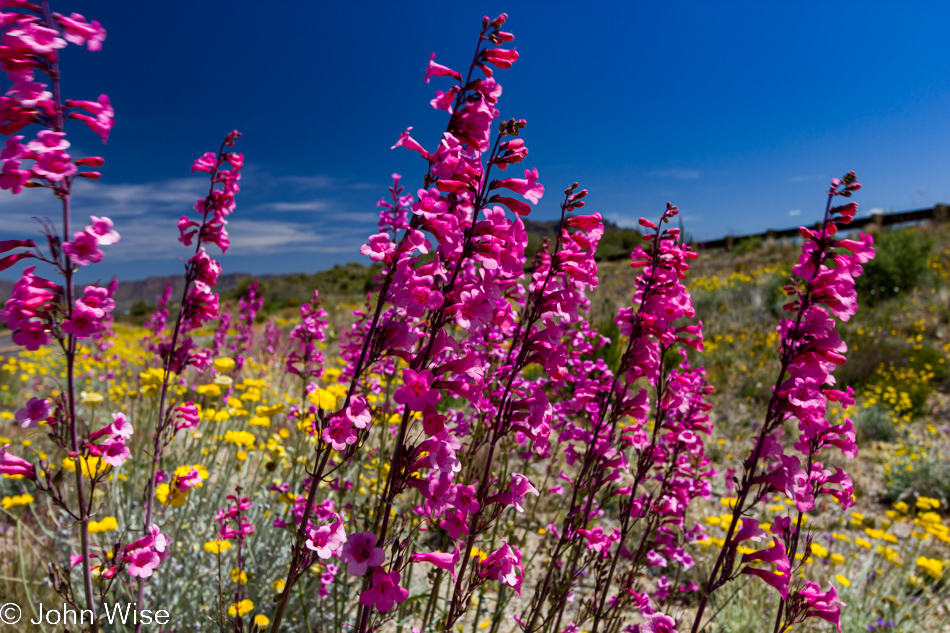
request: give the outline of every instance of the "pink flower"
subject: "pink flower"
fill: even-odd
[[[395,571],[388,573],[378,568],[374,573],[372,586],[361,594],[359,600],[365,606],[375,605],[378,611],[385,612],[391,610],[396,603],[401,603],[407,599],[409,591],[399,585],[401,578],[400,573]]]
[[[459,539],[462,534],[466,535],[470,534],[465,513],[459,510],[453,509],[446,513],[440,522],[440,526],[448,532],[450,537],[454,540]]]
[[[74,12],[68,17],[58,13],[53,14],[63,29],[63,36],[68,42],[82,46],[84,43],[89,51],[99,51],[102,47],[102,43],[106,37],[106,31],[99,22],[94,20],[88,24],[82,15]]]
[[[439,552],[430,552],[426,553],[418,552],[412,555],[411,560],[417,562],[428,562],[442,569],[449,570],[454,583],[456,580],[456,565],[460,559],[460,552],[457,543],[453,553]]]
[[[480,61],[494,65],[499,68],[504,69],[509,69],[520,56],[515,49],[498,49],[484,49],[480,52],[479,57]],[[485,70],[487,75],[491,76],[491,71],[485,68],[483,64],[480,66]]]
[[[357,576],[363,576],[369,568],[379,567],[383,563],[385,555],[381,547],[376,547],[377,537],[374,532],[350,533],[340,553],[341,560],[348,563],[347,570],[350,575]]]
[[[673,618],[658,612],[652,614],[648,617],[647,621],[642,624],[640,628],[640,633],[677,633],[676,628],[676,622]]]
[[[390,148],[394,149],[397,147],[402,146],[419,153],[423,158],[428,159],[430,155],[419,143],[412,138],[409,134],[413,127],[408,127],[400,136],[395,145]]]
[[[425,75],[425,83],[429,84],[431,77],[441,77],[446,76],[451,77],[461,82],[461,77],[460,73],[433,61],[437,53],[433,53],[430,57],[430,61],[427,67]]]
[[[831,585],[825,593],[820,593],[820,585],[812,581],[806,581],[805,586],[800,595],[809,609],[807,615],[811,617],[818,617],[832,623],[841,631],[840,621],[841,607],[844,603],[839,599],[835,587]]]
[[[355,395],[350,400],[349,406],[345,409],[344,413],[347,418],[353,425],[356,429],[365,429],[371,422],[371,411],[366,399],[362,396]]]
[[[189,401],[177,407],[175,416],[176,422],[176,432],[185,429],[197,429],[200,422],[200,414],[196,406],[193,401]]]
[[[323,441],[329,443],[333,449],[338,451],[345,450],[348,445],[355,444],[358,438],[358,434],[353,428],[351,423],[345,416],[336,416],[330,420],[330,422],[323,430],[321,434]]]
[[[427,191],[424,189],[418,189],[418,200],[411,205],[411,210],[417,215],[421,215],[428,219],[432,219],[444,213],[448,210],[448,205],[445,199],[441,197],[439,190],[435,188],[432,188]]]
[[[783,599],[787,599],[789,591],[789,577],[791,566],[784,546],[778,538],[773,538],[773,544],[769,549],[743,555],[741,560],[743,564],[755,561],[770,562],[776,562],[776,573],[747,565],[743,568],[742,573],[758,576],[778,590]]]
[[[5,444],[0,449],[0,474],[5,475],[21,475],[28,479],[34,480],[36,479],[34,466],[27,461],[21,458],[6,452],[9,444]]]
[[[77,299],[76,303],[77,307],[82,307],[95,313],[97,318],[102,319],[105,315],[113,310],[115,306],[115,302],[111,297],[108,289],[95,286],[85,286],[83,297]]]
[[[30,399],[25,407],[18,410],[14,417],[15,421],[20,422],[22,428],[33,428],[37,426],[38,422],[48,420],[50,413],[50,408],[48,399],[40,399],[34,397]]]
[[[22,190],[24,185],[28,182],[32,175],[32,171],[20,169],[21,161],[10,159],[2,159],[2,169],[0,169],[0,189],[9,190],[14,194],[19,194]]]
[[[12,336],[13,342],[18,345],[25,347],[30,351],[36,351],[40,347],[49,343],[50,337],[45,325],[42,322],[30,320],[20,324],[19,328]]]
[[[383,261],[390,262],[392,259],[392,255],[395,251],[396,245],[391,241],[388,233],[383,232],[370,236],[368,243],[361,246],[360,251],[364,256],[368,256],[372,261],[378,262]]]
[[[84,231],[82,232],[76,232],[73,237],[73,241],[68,241],[63,244],[63,252],[68,256],[75,265],[84,266],[100,262],[103,258],[103,252],[98,249],[98,238],[92,234]]]
[[[317,553],[318,557],[325,560],[330,558],[334,554],[339,552],[346,537],[341,521],[336,521],[329,525],[324,525],[311,531],[309,537],[306,542],[306,546]]]
[[[211,286],[215,286],[222,269],[220,263],[208,255],[203,246],[196,254],[189,259],[189,262],[193,267],[197,279]]]
[[[57,132],[50,130],[43,130],[37,133],[37,139],[30,142],[26,145],[27,149],[39,155],[55,152],[59,152],[69,148],[71,144],[66,139],[66,134],[62,132]]]
[[[128,422],[125,414],[121,412],[112,413],[113,422],[99,430],[90,434],[89,439],[95,440],[101,437],[117,437],[125,439],[130,438],[134,430],[131,424]]]
[[[161,560],[158,554],[155,550],[148,548],[139,548],[125,555],[124,559],[128,564],[127,570],[130,576],[134,577],[145,578],[150,577],[160,564]]]
[[[116,468],[121,466],[130,458],[130,451],[125,442],[125,438],[119,437],[115,437],[105,442],[101,448],[102,452],[101,457],[103,461]]]
[[[420,317],[424,315],[426,310],[435,310],[442,307],[444,299],[442,293],[432,287],[432,276],[418,276],[406,285],[399,289],[394,299],[395,304],[406,309],[406,313],[411,317]]]
[[[430,370],[415,371],[408,368],[403,371],[403,385],[396,390],[393,395],[395,402],[406,405],[411,411],[423,411],[427,405],[434,405],[440,401],[441,393],[437,390],[431,388],[434,377]]]
[[[59,182],[73,175],[78,171],[76,165],[72,163],[70,155],[64,152],[48,152],[39,155],[32,168],[32,172],[35,176],[47,179],[52,182]]]
[[[519,596],[524,573],[521,551],[515,546],[503,541],[503,546],[491,554],[481,562],[482,571],[479,572],[479,577],[496,579],[501,583],[514,588]]]
[[[67,42],[59,37],[58,31],[27,20],[20,20],[19,24],[8,30],[3,36],[3,45],[18,49],[23,49],[38,56],[49,57],[57,50],[67,46]]]
[[[512,473],[508,489],[489,498],[488,500],[507,505],[513,505],[518,512],[525,511],[521,504],[524,502],[526,494],[533,494],[539,497],[539,491],[533,487],[528,478],[521,474],[517,473]]]
[[[91,216],[92,224],[85,226],[85,231],[97,237],[98,245],[109,245],[117,243],[120,239],[119,233],[113,229],[113,223],[111,219],[107,217],[103,217]]]
[[[544,189],[543,185],[537,182],[539,176],[536,167],[531,170],[525,170],[525,179],[511,178],[492,183],[491,189],[502,187],[507,188],[522,195],[528,200],[534,204],[538,203],[544,193]]]
[[[462,328],[471,333],[478,331],[494,317],[495,309],[485,293],[476,288],[460,291],[458,298],[458,303],[454,305],[456,323]]]
[[[77,304],[70,318],[64,321],[62,325],[62,329],[65,333],[73,335],[81,339],[88,338],[93,334],[102,330],[103,326],[99,316],[94,311]]]

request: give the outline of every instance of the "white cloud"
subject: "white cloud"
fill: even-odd
[[[677,168],[672,169],[648,171],[647,175],[664,178],[669,178],[683,180],[691,180],[700,178],[701,173],[697,170],[693,170]]]
[[[141,184],[113,184],[78,181],[75,186],[71,216],[75,230],[82,230],[91,215],[112,217],[121,236],[120,242],[103,248],[107,258],[113,261],[171,260],[189,257],[194,248],[184,248],[178,241],[177,217],[190,214],[195,201],[207,193],[208,182],[204,179],[181,178]],[[378,214],[371,212],[346,212],[346,206],[330,199],[310,199],[258,203],[243,206],[240,197],[236,213],[227,219],[231,243],[227,255],[276,255],[293,252],[325,253],[356,252],[369,234],[374,233]],[[0,238],[30,238],[41,241],[40,226],[32,217],[51,218],[57,226],[61,226],[62,204],[45,189],[29,189],[16,196],[0,190],[0,205],[3,221],[0,225]],[[275,212],[323,211],[329,209],[339,209],[332,214],[322,214],[314,222],[294,222],[275,219]],[[332,186],[332,180],[322,176],[294,178],[303,189]]]
[[[320,211],[325,209],[329,206],[327,202],[323,200],[309,200],[311,201],[288,202],[272,202],[263,204],[258,208],[279,212],[301,212]]]
[[[793,209],[788,212],[789,217],[794,217],[800,215],[802,211],[800,210],[802,209]]]

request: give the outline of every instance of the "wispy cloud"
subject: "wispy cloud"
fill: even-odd
[[[282,189],[280,201],[254,202],[252,195],[238,197],[238,210],[227,219],[231,242],[228,255],[278,255],[288,253],[324,253],[357,252],[359,247],[374,230],[378,215],[370,211],[354,211],[363,205],[327,193],[327,197],[314,198],[311,190],[336,186],[332,178],[317,176],[313,177],[289,177],[295,185]],[[111,217],[121,235],[120,243],[104,247],[110,261],[130,262],[172,259],[189,255],[177,240],[176,218],[188,214],[197,199],[207,192],[207,180],[182,178],[147,183],[129,184],[88,183],[82,180],[76,183],[72,215],[75,230],[81,230],[90,215]],[[40,238],[38,225],[33,217],[51,217],[58,225],[61,211],[55,198],[46,190],[32,189],[15,196],[6,191],[0,191],[0,206],[4,219],[0,227],[0,239],[24,237]],[[284,213],[301,213],[322,212],[301,221],[291,221]],[[266,194],[249,188],[249,193]],[[343,188],[351,188],[351,184],[343,183]]]
[[[692,180],[700,178],[701,172],[697,170],[684,169],[678,168],[672,168],[674,169],[656,170],[647,172],[647,175],[656,177],[683,180]]]
[[[802,209],[793,209],[788,212],[789,217],[794,217],[800,215],[802,211],[800,210]]]
[[[310,201],[288,202],[272,202],[261,204],[258,208],[265,210],[280,212],[312,212],[325,210],[329,206],[327,202],[323,200],[308,200]]]

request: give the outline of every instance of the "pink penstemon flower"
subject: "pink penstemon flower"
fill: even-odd
[[[341,560],[347,563],[347,572],[354,576],[363,576],[370,569],[378,567],[383,563],[384,553],[382,549],[376,546],[376,535],[370,531],[361,533],[353,533],[347,536],[346,542],[342,547],[340,554]]]

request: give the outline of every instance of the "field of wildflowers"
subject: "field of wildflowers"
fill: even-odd
[[[317,287],[299,308],[264,314],[265,288],[252,280],[230,312],[214,289],[222,268],[213,253],[229,249],[227,218],[235,211],[244,161],[236,130],[190,167],[208,191],[177,224],[186,284],[180,297],[169,287],[141,327],[114,316],[116,284],[76,286],[76,271],[101,262],[123,231],[106,217],[74,218],[70,207],[76,178],[98,179],[102,158],[72,158],[67,133],[108,136],[115,118],[107,95],[83,102],[62,96],[58,50],[70,44],[100,50],[107,35],[100,23],[23,0],[0,1],[0,63],[10,87],[0,99],[1,188],[47,187],[60,218],[41,223],[46,242],[0,241],[0,270],[29,259],[0,315],[16,346],[0,364],[0,599],[4,624],[21,610],[23,631],[484,631],[655,633],[713,631],[946,631],[950,622],[950,398],[945,391],[950,379],[950,233],[936,227],[929,242],[915,230],[848,235],[859,184],[853,171],[829,183],[823,215],[792,244],[765,244],[707,262],[683,240],[672,203],[640,224],[646,234],[626,264],[594,262],[604,228],[600,214],[584,214],[586,190],[573,182],[560,193],[561,229],[529,258],[524,218],[546,193],[536,169],[524,169],[526,120],[501,117],[499,74],[519,59],[503,16],[482,21],[475,56],[461,72],[430,59],[424,81],[441,83],[430,105],[447,120],[442,137],[418,141],[406,129],[394,145],[419,154],[426,176],[410,187],[396,174],[361,254],[379,268],[370,293],[325,307]]]

